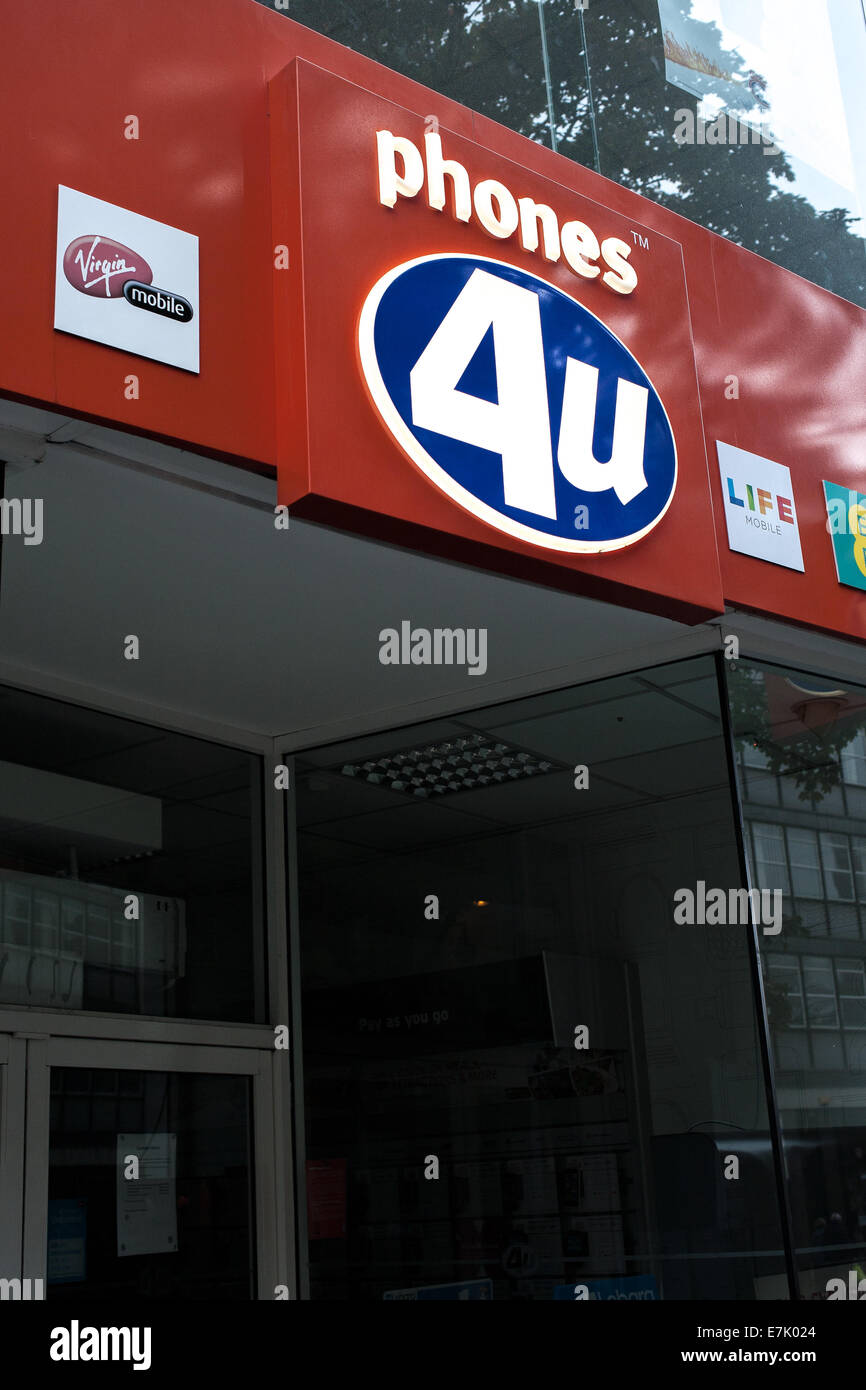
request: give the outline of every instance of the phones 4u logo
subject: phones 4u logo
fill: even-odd
[[[522,269],[481,256],[441,253],[397,265],[369,291],[359,320],[358,347],[365,382],[379,416],[402,450],[432,483],[472,515],[501,531],[553,551],[596,554],[629,546],[657,526],[673,501],[677,475],[676,445],[667,412],[649,377],[628,349],[591,311],[556,287]]]

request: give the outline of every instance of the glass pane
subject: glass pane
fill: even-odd
[[[804,958],[802,962],[803,976],[807,991],[813,993],[833,993],[834,987],[832,964],[829,958],[810,956]]]
[[[823,886],[820,868],[817,837],[812,831],[787,827],[787,837],[791,868],[793,890],[796,896],[821,899],[823,895]]]
[[[741,887],[714,665],[704,658],[385,734],[311,752],[298,762],[299,872],[311,1284],[314,1299],[473,1298],[540,1300],[574,1296],[574,1287],[666,1300],[787,1297],[745,927],[739,900],[729,925],[708,925],[705,894]],[[724,1154],[739,1154],[742,1183],[723,1181]]]
[[[858,999],[843,999],[841,1000],[842,1018],[842,1023],[845,1028],[860,1029],[866,1028],[866,1000]]]
[[[837,1028],[839,1023],[838,1015],[834,996],[817,995],[807,992],[808,1022],[813,1028]]]
[[[863,121],[861,78],[866,51],[863,19],[856,7],[814,0],[794,23],[791,6],[770,0],[634,0],[625,23],[621,0],[591,0],[585,16],[602,173],[817,283],[861,304],[866,303],[866,251],[862,216],[863,170],[857,164],[857,132]],[[840,259],[832,270],[821,265],[824,234]],[[800,76],[808,70],[809,95],[805,97]],[[558,0],[554,8],[568,9],[570,0]]]
[[[83,1299],[247,1300],[255,1297],[252,1195],[251,1081],[246,1077],[151,1071],[51,1069],[47,1297],[72,1302]]]
[[[866,788],[866,735],[861,731],[844,746],[841,751],[841,757],[844,782]]]
[[[789,1027],[802,1027],[805,1023],[805,1009],[799,967],[797,961],[775,956],[764,956],[765,963],[768,967],[766,974],[765,986],[769,1011],[777,1018],[784,1017]]]
[[[751,768],[766,768],[768,764],[767,754],[755,744],[745,744],[742,749],[742,756],[745,766]]]
[[[3,689],[0,754],[0,1003],[218,1020],[259,1021],[264,1017],[264,924],[261,886],[260,761],[248,754],[22,692]]]
[[[838,959],[836,965],[838,985],[840,994],[857,996],[866,995],[866,970],[862,961]]]
[[[608,0],[593,0],[584,8],[569,0],[323,0],[259,0],[272,8],[544,144],[658,203],[859,304],[866,304],[866,251],[862,204],[866,184],[858,135],[866,120],[862,75],[866,62],[866,32],[859,4],[811,0],[806,19],[793,23],[788,5],[768,0]]]
[[[860,910],[853,900],[855,872],[859,889],[866,818],[866,803],[856,813],[849,797],[840,811],[842,783],[852,770],[844,751],[861,747],[866,720],[866,687],[822,679],[808,673],[742,661],[734,671],[726,668],[736,745],[759,742],[778,781],[788,789],[787,834],[795,885],[813,863],[816,835],[820,846],[826,898],[796,902],[794,912],[784,914],[782,931],[772,944],[758,937],[773,985],[766,993],[775,1056],[777,1095],[790,1179],[790,1195],[803,1296],[826,1297],[827,1282],[866,1260],[866,1123],[862,1106],[862,1074],[866,1061],[866,951]],[[741,778],[742,811],[748,824],[766,815],[762,806],[750,801],[749,784]],[[793,971],[799,965],[805,990],[805,1017],[791,1004]],[[784,972],[775,965],[782,958],[788,967]]]
[[[841,900],[852,900],[854,896],[850,856],[847,838],[841,835],[825,834],[820,837],[823,863],[825,872],[828,897]]]
[[[755,822],[752,827],[756,867],[756,881],[760,889],[779,890],[786,894],[790,892],[790,883],[788,874],[784,832],[781,826]]]

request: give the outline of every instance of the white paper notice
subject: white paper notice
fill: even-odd
[[[177,1252],[176,1137],[174,1133],[151,1134],[122,1134],[117,1136],[117,1256]],[[136,1166],[132,1159],[137,1159],[138,1177],[126,1176],[135,1172]]]

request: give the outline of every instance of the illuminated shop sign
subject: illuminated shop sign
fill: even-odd
[[[300,59],[270,82],[274,275],[279,500],[296,516],[486,569],[691,621],[722,611],[721,584],[681,242],[602,199],[605,189],[578,166],[510,136],[506,154],[492,125],[485,141],[465,133],[478,127],[456,114],[458,130]]]
[[[359,354],[368,389],[383,422],[409,457],[438,488],[479,519],[515,537],[552,550],[592,553],[621,549],[642,538],[659,523],[672,501],[677,475],[676,446],[667,413],[649,377],[629,350],[592,312],[549,283],[514,266],[483,257],[448,254],[423,257],[398,266],[379,279],[365,301],[359,324]]]
[[[424,138],[424,156],[413,141],[384,129],[376,132],[379,202],[393,208],[399,198],[416,198],[426,181],[428,207],[442,212],[449,203],[446,180],[450,189],[450,207],[455,219],[468,224],[473,216],[488,235],[501,241],[516,237],[523,250],[538,253],[546,262],[555,263],[562,259],[576,275],[590,280],[600,276],[603,284],[619,294],[630,294],[639,282],[635,269],[628,261],[633,248],[622,239],[611,235],[600,241],[590,225],[575,218],[561,222],[554,208],[525,195],[516,197],[504,182],[487,177],[472,186],[467,169],[456,159],[444,158],[441,134],[428,132]]]

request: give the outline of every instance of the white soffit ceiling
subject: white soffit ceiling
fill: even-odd
[[[9,459],[5,495],[43,499],[43,543],[26,547],[21,537],[4,538],[0,579],[0,658],[4,669],[27,669],[122,701],[132,701],[271,736],[333,726],[337,737],[347,725],[375,727],[387,711],[405,720],[439,696],[455,710],[509,694],[507,683],[529,673],[550,671],[550,685],[562,684],[576,663],[644,649],[691,632],[685,625],[492,575],[293,520],[288,532],[274,529],[275,482],[159,443],[0,400],[0,444]],[[474,677],[459,667],[383,666],[379,661],[379,631],[407,620],[418,627],[487,627],[488,670]],[[124,637],[139,636],[140,660],[124,660]],[[27,467],[27,451],[40,460]]]

